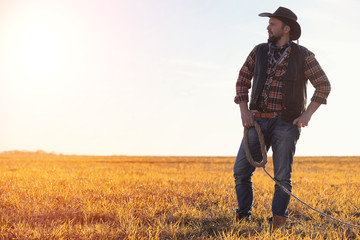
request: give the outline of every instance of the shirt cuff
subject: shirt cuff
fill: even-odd
[[[244,102],[248,102],[249,100],[248,101],[248,96],[237,96],[239,95],[235,96],[234,101],[236,104],[243,103]]]
[[[320,104],[327,104],[327,99],[325,98],[320,97],[316,96],[313,96],[311,99],[312,102],[316,102]]]

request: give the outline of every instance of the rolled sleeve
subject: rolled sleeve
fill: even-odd
[[[331,88],[330,82],[329,81],[325,73],[316,59],[314,54],[312,52],[308,51],[307,50],[307,55],[305,59],[305,70],[304,70],[306,78],[309,79],[309,80],[315,89],[314,93],[311,99],[311,101],[316,102],[322,104],[327,104],[327,98],[330,92]]]
[[[244,102],[248,102],[249,100],[249,90],[251,87],[251,81],[253,77],[254,71],[255,62],[255,58],[256,46],[251,52],[240,70],[236,84],[236,95],[233,101],[237,104]]]

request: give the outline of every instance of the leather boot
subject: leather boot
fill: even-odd
[[[243,221],[246,222],[250,222],[251,220],[251,215],[243,215],[239,213],[236,213],[236,221],[239,222]]]
[[[282,228],[280,229],[284,230],[289,226],[289,222],[288,218],[283,217],[279,216],[273,216],[270,220],[270,229],[271,231],[275,231],[277,229]]]

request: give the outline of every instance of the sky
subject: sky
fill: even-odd
[[[267,41],[267,30],[268,18],[257,17],[260,12],[273,12],[280,6],[291,8],[297,15],[303,31],[298,43],[313,52],[330,80],[332,88],[327,105],[322,105],[312,118],[308,127],[302,128],[296,156],[360,156],[359,140],[360,130],[355,123],[360,114],[357,107],[360,84],[358,57],[360,53],[359,41],[360,37],[358,12],[360,8],[360,0],[309,0],[299,1],[273,0],[227,0],[223,1],[205,0],[0,0],[0,151],[18,150],[35,151],[40,150],[64,154],[93,155],[165,155],[198,156],[236,156],[243,134],[239,108],[233,101],[237,75],[247,56],[255,45]],[[314,89],[309,83],[308,94],[310,100]]]

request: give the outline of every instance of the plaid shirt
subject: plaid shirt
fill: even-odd
[[[269,66],[267,70],[267,79],[258,103],[258,107],[261,112],[280,112],[282,108],[282,97],[281,90],[283,86],[282,79],[286,71],[291,49],[291,47],[289,47],[283,61],[274,69]],[[314,54],[308,50],[307,50],[305,58],[304,71],[306,79],[309,79],[315,90],[311,100],[318,103],[323,104],[327,104],[327,97],[330,92],[330,84],[326,75],[315,58]],[[238,104],[242,102],[249,102],[248,92],[251,87],[251,82],[254,73],[256,50],[256,46],[250,53],[240,71],[236,84],[236,95],[234,101]],[[275,72],[271,74],[274,70]]]

